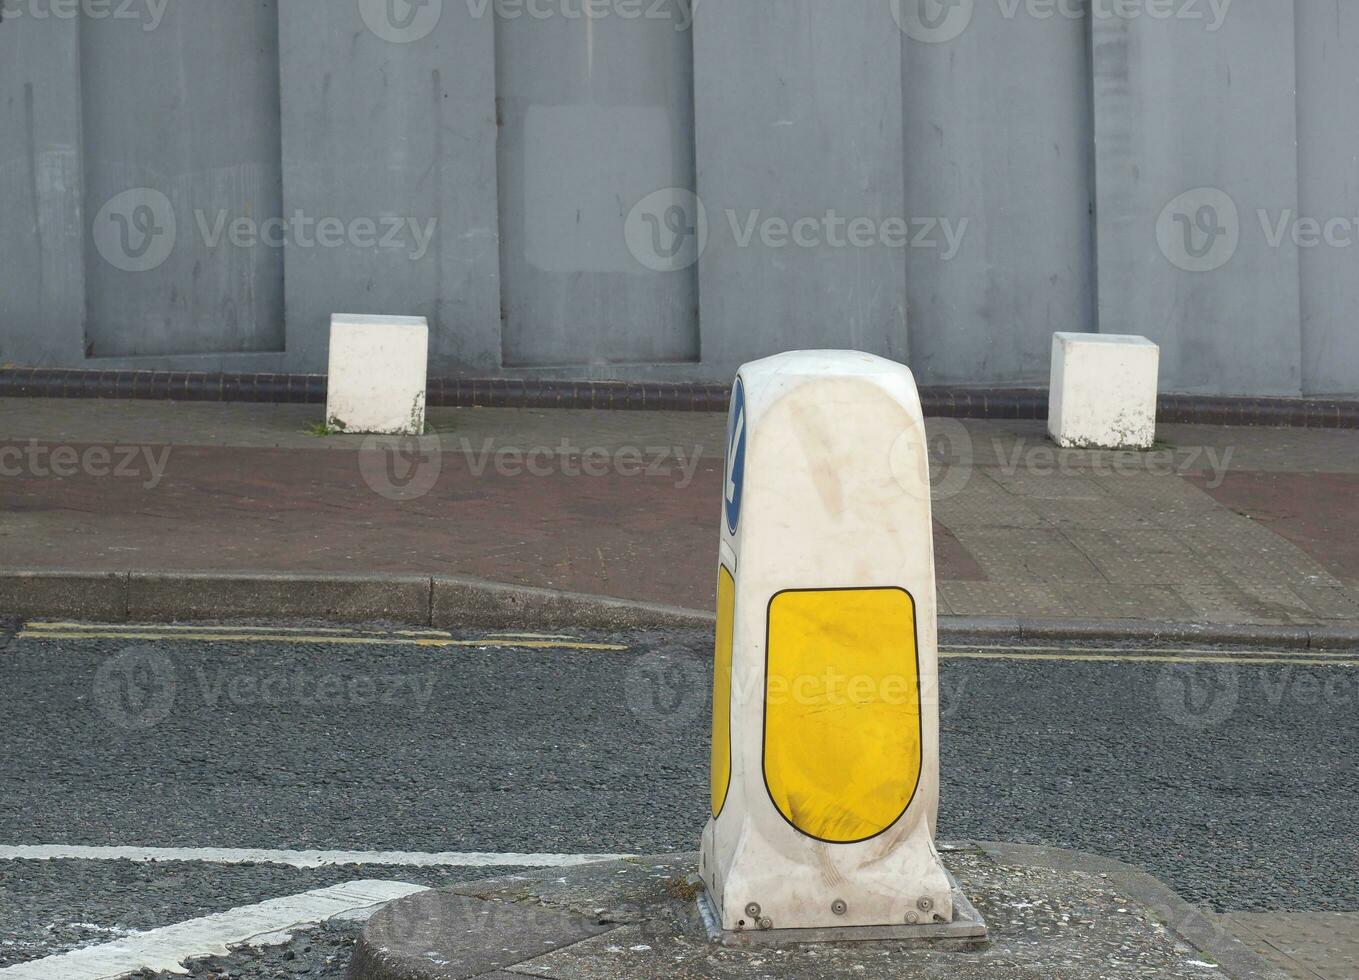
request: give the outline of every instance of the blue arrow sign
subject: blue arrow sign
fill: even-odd
[[[746,435],[745,397],[743,383],[738,375],[735,386],[728,424],[726,460],[724,479],[724,508],[728,531],[735,535],[740,517],[745,467]]]

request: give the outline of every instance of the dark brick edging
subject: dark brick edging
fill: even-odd
[[[326,379],[324,375],[200,373],[196,372],[0,368],[0,397],[158,399],[189,401],[323,404],[326,398]],[[610,381],[527,380],[431,378],[427,400],[431,407],[554,408],[721,412],[727,409],[730,386],[716,384]],[[1160,422],[1359,429],[1359,399],[1226,397],[1170,394],[1160,396],[1158,417]],[[1046,419],[1049,399],[1045,388],[922,387],[922,403],[927,416],[993,420]]]

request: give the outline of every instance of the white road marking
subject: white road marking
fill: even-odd
[[[58,845],[0,846],[0,860],[122,860],[144,863],[180,861],[225,864],[270,864],[307,868],[341,865],[374,865],[420,867],[531,867],[538,868],[569,867],[622,859],[631,855],[613,854],[571,854],[492,852],[437,852],[180,848]]]
[[[400,882],[371,880],[351,882],[246,906],[157,929],[131,934],[123,939],[0,969],[2,980],[112,980],[146,969],[182,974],[185,959],[227,954],[231,947],[246,945],[276,945],[287,941],[294,930],[339,916],[353,917],[410,894],[425,891],[424,887]]]

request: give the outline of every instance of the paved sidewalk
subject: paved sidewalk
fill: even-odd
[[[712,605],[725,419],[717,414],[468,409],[432,411],[433,437],[396,448],[356,436],[312,434],[322,412],[315,406],[0,399],[0,569],[460,574],[509,583],[700,608]],[[1144,455],[1055,450],[1036,422],[966,422],[944,419],[929,423],[935,464],[936,543],[942,614],[989,617],[1045,617],[1248,625],[1354,626],[1359,620],[1359,431],[1163,425],[1159,450]]]
[[[998,844],[944,845],[942,858],[965,897],[986,922],[987,939],[956,938],[767,944],[753,928],[715,942],[695,899],[701,891],[695,854],[661,855],[568,869],[531,872],[418,893],[392,902],[370,919],[354,949],[349,975],[357,980],[519,980],[525,976],[577,980],[629,980],[636,977],[716,978],[753,976],[816,980],[844,977],[970,980],[1017,978],[1198,980],[1209,977],[1239,980],[1280,980],[1287,975],[1150,876],[1126,865],[1073,851]],[[221,972],[241,973],[239,960],[212,963]]]
[[[1359,975],[1359,913],[1315,913],[1232,913],[1216,916],[1224,928],[1265,960],[1295,980],[1351,980]]]

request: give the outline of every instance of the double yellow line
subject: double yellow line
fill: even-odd
[[[148,625],[117,626],[58,622],[29,622],[17,635],[19,639],[72,640],[102,639],[183,642],[241,643],[336,644],[390,647],[407,646],[438,648],[509,648],[547,650],[553,649],[610,652],[625,652],[628,648],[624,645],[585,642],[563,634],[513,633],[495,633],[468,639],[459,639],[443,630],[365,630],[317,627],[283,627]]]
[[[16,638],[48,640],[101,640],[238,643],[344,644],[380,647],[499,648],[601,652],[628,652],[626,645],[584,641],[563,633],[497,632],[470,638],[456,638],[448,631],[429,629],[380,630],[332,627],[140,625],[125,626],[63,622],[27,622]],[[1359,668],[1359,658],[1347,653],[1326,654],[1315,651],[1245,651],[1235,654],[1212,650],[1170,647],[1142,648],[974,645],[949,645],[940,647],[941,660],[1234,665],[1245,666],[1288,665],[1314,667]]]
[[[939,658],[965,660],[1116,663],[1237,665],[1278,665],[1359,668],[1359,660],[1348,654],[1326,654],[1313,651],[1295,654],[1282,651],[1245,652],[1237,654],[1191,648],[1141,648],[1137,649],[1015,646],[949,646],[940,648]]]

